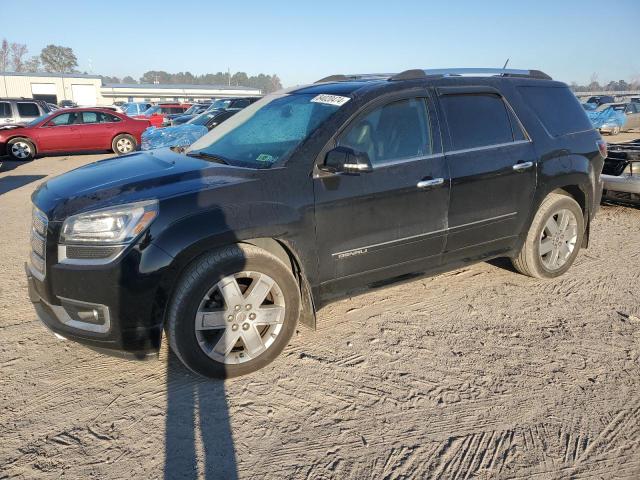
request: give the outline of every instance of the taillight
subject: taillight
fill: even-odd
[[[597,146],[600,153],[603,158],[607,158],[608,155],[607,144],[604,140],[599,140],[597,141],[596,142]]]

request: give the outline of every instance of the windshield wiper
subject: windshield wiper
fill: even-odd
[[[216,155],[201,151],[193,151],[195,152],[190,152],[185,155],[194,158],[200,158],[227,165],[230,165],[224,158]]]

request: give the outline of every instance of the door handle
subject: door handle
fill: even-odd
[[[437,179],[423,180],[419,181],[417,184],[417,188],[422,189],[424,189],[442,185],[444,183],[444,179],[442,178],[435,178]]]
[[[524,171],[534,166],[533,162],[520,162],[522,163],[517,163],[512,166],[514,167],[512,167],[514,171]]]

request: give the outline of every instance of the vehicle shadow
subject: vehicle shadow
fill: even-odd
[[[9,175],[0,179],[0,196],[15,189],[20,188],[28,184],[46,177],[46,175]]]
[[[188,370],[173,353],[169,352],[167,366],[167,407],[165,431],[165,451],[164,480],[204,478],[208,480],[221,479],[232,480],[237,478],[237,471],[235,453],[223,380],[206,379],[195,375]]]

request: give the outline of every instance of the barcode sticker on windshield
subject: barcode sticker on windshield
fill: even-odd
[[[326,94],[320,94],[311,99],[311,102],[320,103],[338,106],[338,107],[343,105],[348,102],[351,98],[342,96]]]

